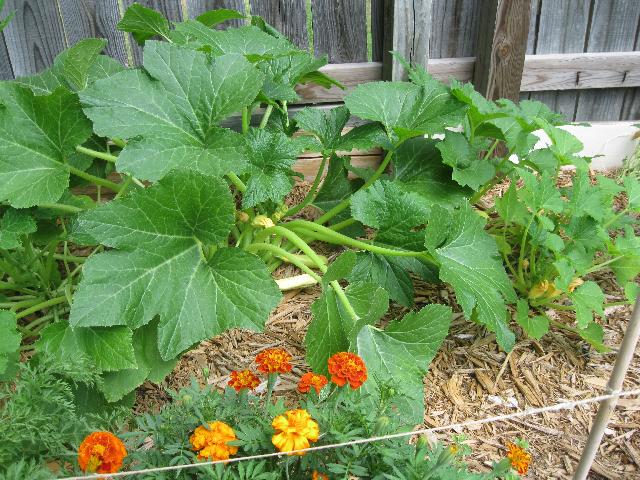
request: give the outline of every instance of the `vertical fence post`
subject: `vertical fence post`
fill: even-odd
[[[412,64],[427,67],[429,52],[429,41],[431,33],[431,20],[432,0],[384,0],[383,78],[387,80],[406,80],[407,73],[398,60],[391,55],[391,51],[397,52]]]
[[[490,99],[506,98],[518,102],[528,36],[530,17],[530,0],[487,0],[482,3],[483,7],[479,18],[478,47],[476,58],[473,81],[476,89]]]
[[[638,297],[621,345],[606,389],[606,394],[612,394],[620,392],[629,366],[633,358],[640,336],[640,297]],[[599,447],[606,427],[618,401],[618,397],[614,397],[604,401],[600,405],[580,460],[573,477],[574,480],[585,480],[593,463]]]

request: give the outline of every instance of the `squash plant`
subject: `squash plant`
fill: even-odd
[[[118,25],[144,46],[142,67],[126,69],[101,53],[105,40],[85,39],[58,56],[52,68],[38,75],[0,84],[0,255],[2,270],[0,372],[15,362],[21,335],[27,342],[22,348],[59,356],[77,355],[102,374],[100,389],[108,401],[118,401],[146,380],[162,381],[185,350],[230,328],[261,329],[282,295],[271,274],[283,261],[297,266],[309,281],[322,284],[322,293],[311,307],[313,318],[306,337],[307,361],[314,371],[324,372],[327,358],[338,351],[356,351],[369,367],[370,379],[363,391],[367,402],[378,402],[380,381],[394,379],[407,425],[422,421],[422,376],[448,331],[451,307],[431,304],[380,327],[390,300],[410,308],[413,303],[413,278],[450,284],[466,318],[487,327],[504,350],[511,350],[516,338],[510,326],[511,312],[527,334],[539,339],[551,322],[602,349],[602,330],[592,314],[603,315],[604,296],[596,283],[581,278],[600,268],[612,268],[631,297],[640,262],[632,215],[640,208],[638,181],[629,179],[623,187],[601,177],[593,186],[577,139],[557,127],[561,119],[538,102],[488,102],[468,84],[442,85],[421,69],[409,67],[410,82],[377,82],[361,85],[347,95],[344,106],[330,109],[304,108],[291,118],[286,105],[299,99],[294,86],[311,81],[327,88],[341,85],[317,70],[327,62],[300,50],[257,16],[244,27],[219,30],[210,27],[237,14],[216,10],[196,19],[171,25],[161,14],[134,3]],[[305,199],[290,208],[283,201],[294,185],[293,163],[303,151],[322,152],[322,165]],[[345,151],[380,146],[386,153],[377,170],[354,167]],[[512,185],[493,208],[476,204],[493,185],[508,178]],[[310,245],[318,241],[341,246],[345,251],[330,265]],[[579,169],[573,187],[555,188],[561,166],[573,164]],[[548,317],[549,308],[576,311],[576,327]],[[295,217],[308,204],[322,212],[314,222]],[[612,200],[625,189],[629,206],[615,212]],[[540,128],[552,139],[547,148],[533,149]],[[97,186],[97,201],[78,192],[85,183]],[[364,121],[343,135],[352,115]]]

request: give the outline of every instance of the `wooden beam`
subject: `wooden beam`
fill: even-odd
[[[640,86],[640,52],[629,52],[552,54],[540,55],[526,55],[519,91],[548,91],[634,87]],[[328,90],[314,84],[302,85],[297,88],[303,103],[338,103],[358,84],[379,80],[383,78],[383,65],[379,62],[330,64],[320,70],[345,84],[345,91],[335,87]],[[428,64],[428,72],[439,80],[447,83],[453,78],[466,82],[473,80],[476,59],[472,57],[431,59]]]
[[[401,55],[412,64],[427,66],[429,51],[429,41],[431,34],[431,20],[432,0],[384,0],[383,78],[389,80],[406,80],[407,73],[398,60],[393,57],[390,52],[396,52]]]
[[[480,27],[478,34],[478,49],[473,80],[476,89],[490,99],[507,98],[517,102],[519,98],[521,81],[526,51],[530,19],[530,0],[486,0],[479,19]]]

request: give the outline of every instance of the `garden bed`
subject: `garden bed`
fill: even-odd
[[[449,334],[424,379],[425,427],[435,427],[603,394],[615,359],[615,351],[599,355],[578,337],[561,332],[552,332],[539,341],[526,339],[521,335],[513,351],[508,355],[498,348],[494,336],[465,320],[450,288],[444,285],[427,284],[416,279],[416,310],[427,304],[438,303],[452,306],[455,313]],[[287,292],[283,300],[270,317],[264,333],[234,329],[204,342],[183,357],[170,376],[160,385],[145,383],[137,392],[136,411],[155,411],[168,400],[165,388],[175,389],[188,385],[193,377],[204,383],[203,369],[209,370],[209,383],[225,388],[230,371],[244,368],[252,363],[258,351],[272,347],[282,347],[293,355],[293,372],[283,375],[275,390],[276,394],[293,402],[300,397],[296,390],[300,376],[309,369],[305,361],[304,337],[311,318],[310,306],[322,291],[319,285],[304,289]],[[598,405],[591,404],[569,411],[551,412],[531,417],[487,424],[469,429],[438,433],[432,438],[448,442],[454,434],[466,434],[474,453],[469,465],[481,471],[504,455],[504,445],[514,437],[522,437],[530,441],[533,460],[528,478],[569,479],[577,463]],[[640,400],[621,398],[612,418],[593,470],[599,477],[608,479],[629,478],[640,474]],[[630,305],[609,308],[603,324],[606,344],[615,347],[621,344],[631,311]],[[617,287],[612,272],[601,273],[595,279],[602,287],[609,302],[623,299],[625,294]],[[636,357],[625,380],[625,389],[640,388],[640,357]],[[394,303],[385,319],[402,317],[409,310]],[[274,273],[281,278],[300,273],[293,267],[287,264]],[[308,186],[306,182],[298,185],[292,197],[303,196]],[[505,185],[499,185],[484,199],[489,202]],[[570,183],[571,173],[566,171],[561,181],[565,185]],[[309,219],[315,215],[311,207],[301,213]],[[338,249],[320,252],[337,257]],[[567,312],[553,312],[562,318]]]

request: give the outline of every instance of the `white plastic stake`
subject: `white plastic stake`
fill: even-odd
[[[612,394],[619,393],[622,388],[624,379],[635,352],[640,336],[640,295],[636,300],[631,317],[615,362],[614,367],[607,385],[606,394]],[[603,401],[600,405],[591,430],[578,465],[574,474],[573,480],[586,480],[599,448],[605,429],[616,406],[619,398],[614,397]]]

